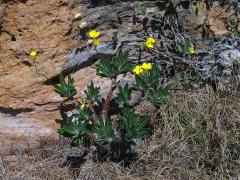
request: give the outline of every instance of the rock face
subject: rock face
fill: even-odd
[[[187,30],[193,34],[198,36],[204,29],[204,26],[209,26],[209,33],[213,35],[220,36],[228,34],[229,32],[224,21],[230,18],[232,14],[228,12],[223,11],[224,7],[219,6],[218,2],[214,2],[212,7],[208,13],[207,11],[207,7],[202,4],[201,6],[200,4],[200,9],[197,16],[195,14],[195,9],[196,8],[192,7],[191,12],[189,16],[184,16],[183,21],[182,21]]]
[[[118,31],[118,35],[119,41],[123,48],[129,48],[131,56],[135,57],[139,55],[140,46],[144,41],[144,39],[136,35],[143,30],[142,23],[133,23],[133,9],[140,3],[137,1],[129,1],[125,2],[109,0],[107,4],[99,1],[79,0],[50,0],[44,1],[26,0],[0,2],[0,99],[0,140],[6,142],[15,137],[21,136],[23,131],[27,133],[23,137],[36,137],[31,133],[37,130],[39,136],[45,136],[45,129],[48,137],[50,132],[55,132],[57,125],[54,120],[59,119],[59,103],[61,99],[53,90],[52,84],[61,71],[69,74],[73,74],[76,80],[76,87],[79,93],[82,94],[87,84],[92,80],[102,87],[102,89],[108,89],[109,85],[109,81],[105,81],[96,76],[96,72],[93,66],[94,62],[101,56],[111,56],[114,52],[111,42],[112,40],[112,33]],[[87,44],[87,39],[83,34],[91,28],[96,28],[102,33],[101,40],[102,45],[95,49],[90,49]],[[35,50],[39,53],[36,61],[28,57],[31,50]],[[147,1],[143,3],[148,7],[155,7],[156,3],[152,1]],[[80,31],[79,26],[82,22],[86,22],[86,28]],[[193,18],[188,18],[188,22],[197,21]],[[80,13],[82,18],[73,19]],[[226,31],[226,27],[220,27],[219,30]],[[56,133],[52,135],[56,138]]]
[[[34,101],[28,100],[35,96],[35,98],[41,94],[45,94],[52,88],[45,87],[41,84],[45,78],[40,74],[43,73],[47,76],[56,73],[61,65],[65,63],[64,53],[73,46],[72,39],[67,35],[71,28],[71,12],[70,7],[59,3],[60,1],[53,0],[43,3],[34,1],[18,2],[15,3],[11,2],[5,5],[2,28],[3,30],[0,37],[0,65],[1,63],[0,78],[1,90],[0,107],[3,112],[7,109],[18,109],[16,110],[30,108],[34,106]],[[32,49],[37,50],[39,56],[36,62],[35,62],[27,56]]]
[[[1,9],[0,20],[1,25],[0,44],[0,112],[15,116],[14,118],[6,117],[10,122],[11,126],[10,128],[4,116],[0,118],[1,129],[0,134],[7,137],[11,136],[15,137],[17,132],[24,130],[25,122],[17,118],[20,116],[34,118],[26,121],[41,120],[43,122],[31,122],[39,125],[32,125],[32,129],[45,128],[45,121],[52,124],[48,126],[54,128],[55,125],[54,120],[56,115],[51,116],[53,111],[57,109],[57,102],[59,100],[52,90],[52,86],[46,86],[41,83],[46,79],[40,74],[44,73],[46,77],[56,73],[60,70],[59,69],[66,61],[64,57],[65,53],[73,46],[73,37],[68,35],[71,31],[72,21],[71,21],[73,14],[71,5],[71,1],[64,3],[58,0],[41,1],[28,0],[30,1],[12,1],[0,4]],[[29,58],[28,54],[32,50],[36,50],[39,56],[36,62]],[[2,129],[9,129],[14,130],[14,125],[16,132],[8,134]],[[44,109],[48,111],[43,113]],[[48,107],[44,107],[47,103]],[[16,121],[15,125],[12,121]]]
[[[0,113],[0,119],[1,123],[0,132],[0,154],[9,152],[13,151],[22,152],[27,149],[32,148],[33,148],[39,145],[39,141],[41,137],[46,137],[57,138],[56,133],[54,129],[53,128],[53,124],[49,121],[38,121],[33,119],[27,118],[14,117],[12,116]]]

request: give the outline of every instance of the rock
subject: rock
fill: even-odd
[[[87,45],[92,45],[94,41],[92,40],[94,39],[90,39],[87,41]]]
[[[74,15],[74,20],[80,20],[82,16],[82,14],[80,13],[78,13]]]
[[[55,122],[53,121],[39,121],[33,119],[20,117],[16,117],[0,113],[0,154],[7,154],[13,152],[23,152],[27,149],[31,149],[38,146],[39,145],[38,140],[41,138],[56,138],[59,136],[56,132],[53,128],[53,127],[57,127]]]
[[[190,12],[187,16],[186,13],[180,14],[180,18],[183,26],[190,34],[198,36],[202,34],[203,30],[203,27],[206,25],[210,27],[210,30],[209,28],[211,34],[217,36],[221,36],[229,34],[229,32],[225,24],[227,18],[228,19],[231,15],[231,13],[227,12],[227,6],[221,7],[218,2],[215,1],[212,7],[208,13],[206,13],[207,10],[205,6],[202,6],[197,16],[195,13],[195,8],[194,6],[190,8]],[[208,24],[205,23],[209,22],[208,23]]]
[[[233,66],[236,61],[240,63],[240,51],[237,49],[231,49],[233,50],[229,49],[231,50],[227,50],[220,53],[219,56],[220,63],[223,67],[227,67],[229,68]]]
[[[240,63],[240,38],[238,37],[225,37],[211,45],[211,50],[203,56],[200,55],[199,59],[200,59],[198,67],[198,71],[205,77],[209,79],[214,81],[218,81],[224,74],[224,76],[228,76],[232,74],[238,74],[240,73],[240,69],[233,68],[235,67],[233,66],[239,67]]]
[[[9,33],[2,32],[0,38],[0,60],[0,64],[1,68],[0,72],[1,92],[0,104],[5,107],[14,109],[23,107],[27,104],[23,103],[30,100],[27,98],[36,97],[35,93],[39,95],[39,91],[44,89],[41,83],[45,78],[40,74],[45,74],[45,76],[50,76],[58,71],[59,67],[64,64],[64,52],[66,52],[72,47],[73,43],[72,39],[65,34],[71,29],[71,24],[69,20],[70,16],[70,9],[65,6],[58,6],[58,0],[48,1],[48,5],[32,1],[28,1],[25,3],[18,2],[9,4],[5,9],[3,20],[3,29]],[[36,65],[38,66],[38,72],[36,72],[36,68],[33,61],[29,57],[28,55],[31,49],[37,50],[39,54]],[[33,105],[29,104],[28,107]]]
[[[85,22],[81,22],[79,26],[80,29],[85,29],[87,27],[87,23]]]
[[[48,77],[59,72],[60,68],[66,61],[64,56],[73,45],[73,34],[71,34],[71,7],[64,5],[59,5],[59,0],[51,0],[44,3],[37,1],[29,0],[25,2],[13,1],[0,4],[1,10],[4,9],[4,12],[0,11],[0,24],[1,22],[0,34],[0,112],[11,115],[10,117],[4,116],[0,118],[0,127],[1,141],[4,137],[4,143],[8,148],[10,143],[24,147],[27,136],[23,136],[22,140],[17,144],[11,139],[15,136],[22,135],[23,131],[30,129],[32,132],[38,128],[42,131],[46,128],[46,131],[56,131],[57,125],[53,120],[58,118],[58,105],[60,100],[54,92],[52,86],[46,86],[41,83],[47,79],[42,74]],[[29,58],[29,53],[32,49],[37,50],[39,53],[36,63]],[[24,120],[17,118],[20,114]],[[28,137],[30,141],[33,136]],[[45,123],[49,124],[48,128]],[[2,150],[2,143],[0,148]]]
[[[114,54],[114,50],[112,48],[111,44],[101,44],[96,47],[96,48],[94,47],[90,48],[85,51],[81,51],[78,49],[73,49],[67,56],[68,60],[65,66],[63,67],[62,72],[66,74],[67,73],[72,73],[82,68],[93,64],[93,62],[99,59],[99,58],[112,56]]]

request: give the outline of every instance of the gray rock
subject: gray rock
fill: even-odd
[[[201,61],[199,61],[199,68],[198,70],[205,76],[211,80],[219,80],[222,76],[226,75],[225,76],[233,74],[239,74],[240,73],[239,69],[236,69],[235,66],[239,66],[240,64],[240,38],[238,37],[226,37],[210,46],[210,50],[201,60],[200,56]]]
[[[100,58],[109,56],[111,57],[114,53],[114,49],[113,51],[111,43],[104,43],[106,44],[101,44],[95,48],[95,47],[90,48],[86,48],[86,50],[82,51],[81,51],[78,49],[73,49],[67,56],[68,62],[63,69],[65,71],[73,71],[71,70],[77,67],[79,68],[84,64],[88,65],[93,63],[91,62]]]
[[[0,154],[4,154],[9,152],[10,151],[14,151],[15,153],[15,150],[23,152],[25,150],[30,149],[28,148],[33,148],[39,145],[39,141],[37,141],[41,138],[54,137],[54,138],[58,137],[57,133],[52,127],[51,129],[52,124],[48,121],[38,121],[31,119],[12,116],[0,113]]]
[[[229,68],[233,66],[234,62],[236,62],[236,60],[239,64],[240,60],[240,51],[238,49],[234,49],[232,50],[228,50],[224,51],[221,53],[219,55],[220,64],[225,67],[229,67]]]

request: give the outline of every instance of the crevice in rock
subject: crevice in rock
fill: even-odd
[[[31,108],[18,108],[16,109],[12,108],[8,108],[0,106],[0,113],[8,114],[12,116],[17,116],[19,114],[33,111],[35,109]]]
[[[30,67],[33,65],[28,61],[23,61],[22,63],[27,66]]]
[[[11,39],[11,41],[16,41],[16,40],[15,36],[12,36]]]

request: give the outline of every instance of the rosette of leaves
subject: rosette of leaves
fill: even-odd
[[[153,105],[157,108],[159,108],[164,102],[168,95],[169,97],[170,93],[167,89],[164,89],[159,87],[157,88],[153,88],[149,90],[148,95],[147,93],[148,98]]]
[[[119,86],[118,88],[118,92],[119,91],[116,98],[115,97],[115,101],[120,105],[122,105],[126,106],[131,99],[131,97],[132,89],[128,87],[130,86],[127,84],[126,85],[122,87],[123,86]]]
[[[188,49],[190,46],[190,44],[188,40],[185,40],[183,43],[179,44],[177,42],[176,46],[176,50],[179,55],[179,56],[183,57],[188,51]]]
[[[161,79],[158,67],[156,66],[158,65],[153,65],[152,69],[151,69],[146,72],[142,74],[138,75],[135,76],[135,88],[142,91],[144,96],[146,96],[155,107],[158,108],[163,104],[166,97],[170,95],[170,92],[166,89],[168,88],[161,88],[160,85],[160,81]]]
[[[144,6],[137,6],[139,7],[135,7],[134,10],[135,14],[138,15],[145,15],[146,13],[146,7]]]
[[[80,107],[80,106],[77,107],[78,111],[78,112],[73,115],[78,119],[79,122],[84,122],[89,123],[89,122],[92,118],[92,116],[93,112],[88,108],[87,107],[81,108]]]
[[[85,91],[84,92],[87,100],[91,102],[91,103],[98,102],[101,100],[100,89],[99,87],[94,86],[93,82],[91,82],[91,84],[87,86],[87,90]]]
[[[96,133],[96,138],[95,142],[100,145],[104,145],[109,144],[117,140],[117,139],[115,135],[114,130],[111,123],[108,119],[102,118],[100,118],[99,121],[93,129],[93,132]]]
[[[58,128],[58,133],[66,137],[70,138],[71,142],[70,143],[70,147],[76,147],[83,144],[88,137],[89,135],[89,131],[86,126],[86,123],[82,122],[84,123],[75,122],[71,122],[66,125],[59,129]]]
[[[61,73],[59,77],[60,84],[57,84],[53,87],[55,87],[55,92],[56,92],[62,97],[72,98],[72,97],[76,95],[77,92],[76,91],[74,84],[74,80],[69,74],[68,79],[68,81],[66,82],[63,75]]]
[[[92,116],[93,112],[90,109],[86,107],[82,108],[78,105],[77,108],[77,112],[73,115],[76,120],[68,123],[68,124],[59,129],[58,130],[59,134],[64,135],[62,136],[70,138],[71,141],[70,144],[71,147],[75,147],[83,144],[86,140],[90,138],[92,125],[91,127],[92,122],[91,124]]]
[[[147,90],[151,88],[159,86],[160,76],[160,74],[156,65],[153,65],[152,69],[151,69],[146,72],[142,74],[138,75],[135,76],[135,87],[139,90]]]
[[[97,69],[97,73],[99,76],[112,78],[116,78],[116,76],[120,74],[124,74],[128,72],[132,69],[132,64],[130,60],[128,58],[128,52],[124,52],[120,49],[121,50],[118,50],[115,56],[114,55],[112,59],[101,59],[97,65],[96,64]]]
[[[135,113],[134,109],[129,108],[131,107],[127,107],[123,109],[120,118],[120,126],[123,132],[123,136],[127,141],[131,141],[135,139],[142,138],[147,134],[148,130],[146,127],[149,121],[148,118],[139,116],[139,115]]]

